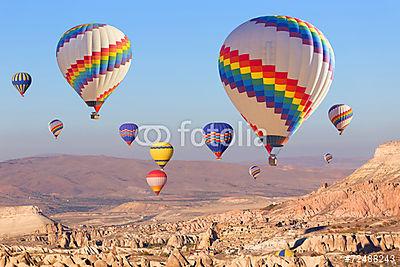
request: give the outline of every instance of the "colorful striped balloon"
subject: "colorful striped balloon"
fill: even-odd
[[[249,173],[255,180],[256,178],[259,174],[260,174],[261,170],[258,166],[254,165],[250,167],[249,169]]]
[[[49,124],[49,128],[50,132],[54,135],[55,139],[57,139],[59,135],[60,135],[63,128],[63,124],[60,120],[56,119],[53,119]]]
[[[28,73],[22,72],[21,72],[14,74],[12,77],[12,83],[14,86],[19,92],[22,97],[23,97],[25,93],[31,84],[32,83],[32,79],[30,75]]]
[[[346,127],[349,125],[353,117],[353,111],[351,107],[345,104],[338,104],[334,105],[329,109],[328,114],[330,120],[339,132],[339,135],[341,135]]]
[[[289,138],[316,109],[325,97],[330,87],[333,78],[334,62],[334,55],[333,50],[329,42],[322,32],[309,23],[299,19],[287,16],[265,16],[252,19],[244,23],[231,32],[224,42],[220,50],[218,65],[220,77],[225,90],[232,102],[257,135],[262,139],[269,154],[277,154],[273,149],[278,150],[287,143]]]
[[[135,139],[138,133],[138,127],[136,124],[132,123],[125,123],[120,126],[119,131],[121,138],[130,146]]]
[[[232,141],[233,133],[233,128],[229,124],[221,122],[212,122],[203,127],[203,136],[205,140],[205,143],[210,150],[215,154],[217,160],[221,159],[221,157],[224,152],[229,146]]]
[[[167,181],[167,175],[164,171],[160,170],[153,170],[148,173],[146,177],[146,180],[148,184],[152,190],[156,195],[160,195],[159,194],[165,185]]]
[[[172,158],[174,150],[172,145],[170,143],[164,142],[159,142],[153,144],[150,149],[150,154],[153,159],[156,163],[156,164],[160,166],[161,169],[165,169],[164,168],[171,158]]]
[[[59,41],[56,50],[57,61],[61,72],[70,85],[89,107],[94,107],[96,115],[103,104],[110,95],[123,80],[129,69],[132,57],[131,44],[127,36],[120,30],[112,26],[105,24],[94,23],[92,24],[84,24],[76,26],[65,32]]]

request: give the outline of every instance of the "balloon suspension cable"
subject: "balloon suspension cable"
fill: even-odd
[[[282,149],[282,147],[280,147],[276,149],[277,153],[276,151],[275,155],[277,157]]]

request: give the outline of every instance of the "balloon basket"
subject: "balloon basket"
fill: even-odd
[[[272,154],[270,155],[268,161],[269,159],[269,165],[272,166],[277,166],[277,159],[275,155]]]
[[[96,112],[92,112],[90,116],[92,118],[90,119],[96,120],[100,119],[100,115]]]

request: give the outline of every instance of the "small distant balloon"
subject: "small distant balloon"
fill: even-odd
[[[328,164],[332,161],[333,157],[330,153],[328,153],[324,155],[324,159]]]
[[[27,73],[24,72],[20,72],[15,74],[12,76],[12,83],[14,86],[18,91],[23,98],[24,95],[28,89],[32,82],[32,80],[31,76]]]
[[[329,119],[339,132],[339,135],[341,135],[345,129],[350,123],[353,117],[353,111],[351,107],[345,104],[336,104],[331,107],[328,112]]]
[[[251,176],[254,178],[252,179],[256,179],[259,174],[260,174],[261,170],[258,166],[254,165],[249,168],[249,172],[250,176]]]
[[[148,173],[146,177],[146,180],[148,184],[152,190],[158,196],[165,185],[167,181],[167,175],[164,171],[160,170],[153,170]]]
[[[150,149],[150,154],[153,159],[156,163],[156,164],[160,166],[161,169],[165,169],[164,168],[172,157],[173,155],[174,150],[173,146],[169,143],[165,142],[157,142],[152,145]]]
[[[121,138],[130,146],[135,139],[138,133],[138,127],[136,124],[132,123],[125,123],[120,126],[119,131]]]
[[[221,122],[212,122],[203,127],[203,131],[204,135],[205,143],[210,150],[215,154],[217,160],[221,159],[223,153],[229,146],[232,141],[233,134],[233,130],[232,126],[227,123]]]
[[[60,135],[63,128],[63,124],[60,120],[56,119],[53,119],[49,124],[49,128],[50,132],[54,135],[55,139],[57,139],[59,135]]]

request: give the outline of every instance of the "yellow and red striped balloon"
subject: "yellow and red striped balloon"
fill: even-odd
[[[165,185],[167,181],[167,175],[164,171],[160,170],[153,170],[148,173],[146,177],[146,180],[148,184],[152,190],[156,195],[160,195],[159,194]]]

